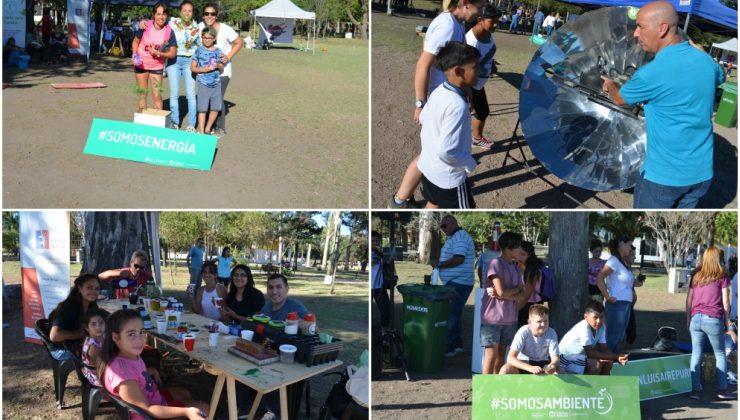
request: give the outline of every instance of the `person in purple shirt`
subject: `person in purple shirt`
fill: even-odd
[[[723,344],[723,335],[728,334],[736,343],[737,339],[735,332],[731,329],[730,310],[730,282],[720,262],[720,250],[716,247],[710,247],[704,252],[700,266],[692,277],[686,303],[687,321],[687,326],[691,334],[692,344],[692,354],[690,366],[692,385],[691,398],[697,400],[702,399],[701,371],[702,345],[705,335],[708,339],[714,352],[718,385],[717,397],[721,400],[731,400],[737,397],[727,389],[727,362]]]

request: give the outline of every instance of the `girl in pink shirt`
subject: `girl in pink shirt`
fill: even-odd
[[[132,60],[134,66],[139,98],[138,103],[139,110],[147,109],[147,92],[151,90],[154,109],[162,109],[163,103],[161,94],[162,78],[164,66],[164,60],[175,58],[177,53],[177,43],[175,35],[167,23],[167,15],[165,3],[159,2],[153,8],[153,23],[144,30],[137,31],[132,44],[133,55]]]
[[[191,420],[202,420],[206,418],[209,408],[207,403],[200,401],[192,401],[190,392],[183,388],[164,389],[159,387],[161,380],[156,369],[146,367],[140,356],[146,343],[147,334],[141,317],[137,311],[128,309],[115,312],[109,318],[101,355],[102,361],[100,369],[105,388],[114,395],[129,403],[145,409],[155,418],[185,417]],[[141,418],[132,413],[132,420]]]
[[[737,397],[727,389],[727,362],[724,350],[724,334],[728,335],[737,343],[737,337],[730,327],[731,323],[729,315],[730,303],[730,284],[727,276],[720,263],[720,250],[716,247],[710,247],[704,252],[701,262],[701,266],[693,275],[686,303],[687,321],[687,326],[690,332],[692,341],[692,355],[690,365],[692,384],[691,399],[702,400],[701,370],[702,352],[702,343],[707,336],[714,353],[716,374],[718,384],[717,398],[721,400],[731,400]]]

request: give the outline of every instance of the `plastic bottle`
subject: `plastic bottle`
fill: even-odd
[[[307,313],[304,318],[304,322],[302,330],[302,334],[307,335],[316,335],[316,319],[315,314],[311,313]]]
[[[147,314],[143,316],[144,328],[146,329],[150,329],[153,327],[150,316]]]
[[[294,335],[298,333],[299,319],[297,312],[291,312],[287,314],[285,328],[284,332],[289,335]]]
[[[156,294],[155,290],[156,290],[155,284],[153,279],[149,279],[147,282],[146,296],[149,298],[154,298],[159,297],[154,294]]]

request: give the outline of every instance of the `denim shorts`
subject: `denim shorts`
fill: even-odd
[[[508,345],[512,342],[517,330],[517,325],[480,324],[480,341],[481,346],[490,347],[500,343]]]

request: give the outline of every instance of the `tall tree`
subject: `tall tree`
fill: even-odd
[[[83,262],[82,272],[89,273],[99,273],[106,270],[128,266],[131,255],[137,250],[143,250],[149,253],[149,243],[146,229],[145,212],[85,212],[85,228],[86,250]]]
[[[178,252],[188,251],[197,238],[205,236],[206,228],[206,223],[205,214],[201,212],[162,212],[160,215],[160,240],[166,248]],[[176,273],[177,263],[173,267]]]
[[[737,245],[737,240],[738,228],[737,215],[737,211],[729,211],[725,212],[719,212],[715,222],[715,233],[716,237],[722,244],[731,245]]]
[[[19,255],[20,242],[19,241],[19,222],[18,218],[19,216],[18,212],[2,212],[3,231],[2,235],[3,245],[3,250],[8,252],[15,256]]]
[[[367,0],[359,0],[360,12],[362,21],[358,22],[354,15],[353,5],[354,7],[356,5],[355,0],[347,0],[346,7],[347,13],[350,19],[354,25],[360,27],[360,34],[363,41],[367,40],[368,9]]]
[[[346,245],[345,264],[344,269],[349,271],[350,262],[350,258],[352,247],[356,245],[354,239],[356,235],[360,235],[364,232],[367,235],[368,223],[368,216],[366,212],[344,212],[342,215],[342,221],[344,225],[348,227],[350,231],[350,235]]]
[[[550,303],[550,324],[561,336],[583,317],[583,307],[587,301],[588,281],[588,242],[589,238],[588,223],[588,212],[551,212],[549,218],[549,255],[548,262],[553,274],[555,281],[556,300]]]
[[[699,240],[707,232],[710,220],[714,214],[710,212],[649,212],[645,214],[644,224],[652,230],[654,237],[662,241],[664,249],[664,266],[667,270],[678,265],[682,261],[684,253]]]

